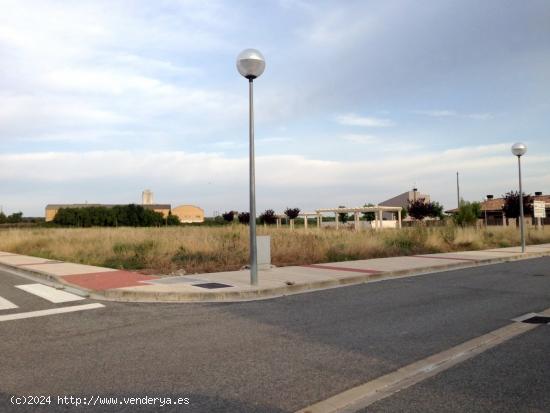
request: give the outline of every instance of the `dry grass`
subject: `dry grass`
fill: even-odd
[[[239,269],[248,262],[248,227],[236,225],[223,227],[132,228],[98,228],[76,229],[43,228],[35,229],[0,229],[0,250],[22,254],[107,267],[138,270],[149,273],[168,274],[182,269],[188,273],[197,273]],[[269,228],[259,228],[259,233],[272,235],[272,263],[278,266],[340,261],[425,253],[444,252],[519,245],[519,231],[515,228],[494,227],[489,229],[459,228],[449,226],[440,228],[410,228],[399,230],[370,231],[355,232],[348,230],[296,230]],[[550,242],[550,230],[540,230],[530,229],[527,237],[528,243],[539,243]]]

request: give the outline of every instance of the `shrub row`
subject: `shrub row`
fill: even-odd
[[[79,208],[60,208],[53,220],[55,224],[66,226],[88,227],[97,226],[113,227],[118,226],[125,226],[144,227],[168,225],[178,225],[180,222],[178,217],[174,215],[169,215],[166,219],[161,213],[147,209],[139,205],[132,204],[128,205],[109,207],[99,206]]]

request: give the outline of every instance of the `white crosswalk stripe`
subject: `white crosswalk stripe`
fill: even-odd
[[[4,310],[18,308],[18,306],[6,299],[0,296],[0,310]]]
[[[104,308],[105,306],[99,303],[90,303],[87,304],[59,307],[40,310],[20,312],[0,315],[0,323],[6,321],[26,319],[31,318],[49,316]],[[21,290],[56,304],[75,301],[85,300],[85,298],[41,284],[24,284],[13,286]],[[0,310],[6,310],[20,308],[18,305],[0,296]]]
[[[26,284],[24,285],[19,285],[15,286],[15,287],[40,297],[53,303],[60,303],[76,301],[80,300],[84,300],[86,298],[60,290],[41,284]]]
[[[0,322],[23,319],[30,318],[40,317],[59,314],[69,313],[89,310],[102,308],[106,307],[103,304],[97,303],[88,304],[62,307],[58,308],[20,313],[4,315],[0,315]]]

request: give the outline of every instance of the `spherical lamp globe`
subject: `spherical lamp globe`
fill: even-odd
[[[511,150],[514,155],[519,157],[520,156],[524,155],[526,153],[527,149],[526,145],[522,143],[516,143],[512,146]]]
[[[265,60],[263,55],[258,50],[254,49],[245,49],[238,55],[236,63],[237,68],[240,74],[246,78],[252,80],[260,76],[264,72],[265,66]]]

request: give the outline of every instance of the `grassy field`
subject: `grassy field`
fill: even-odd
[[[239,269],[248,262],[248,227],[239,225],[221,227],[123,228],[97,228],[75,229],[58,228],[20,229],[0,229],[0,250],[33,256],[121,269],[133,269],[148,273],[169,274],[183,269],[186,273],[197,273]],[[436,228],[408,228],[400,230],[368,231],[356,232],[348,230],[312,229],[308,231],[259,227],[259,234],[269,234],[272,238],[272,263],[278,266],[293,265],[427,253],[444,252],[519,245],[519,231],[515,228],[492,227],[488,229],[460,228],[449,226]],[[542,230],[529,229],[526,241],[531,244],[550,242],[550,229]]]

